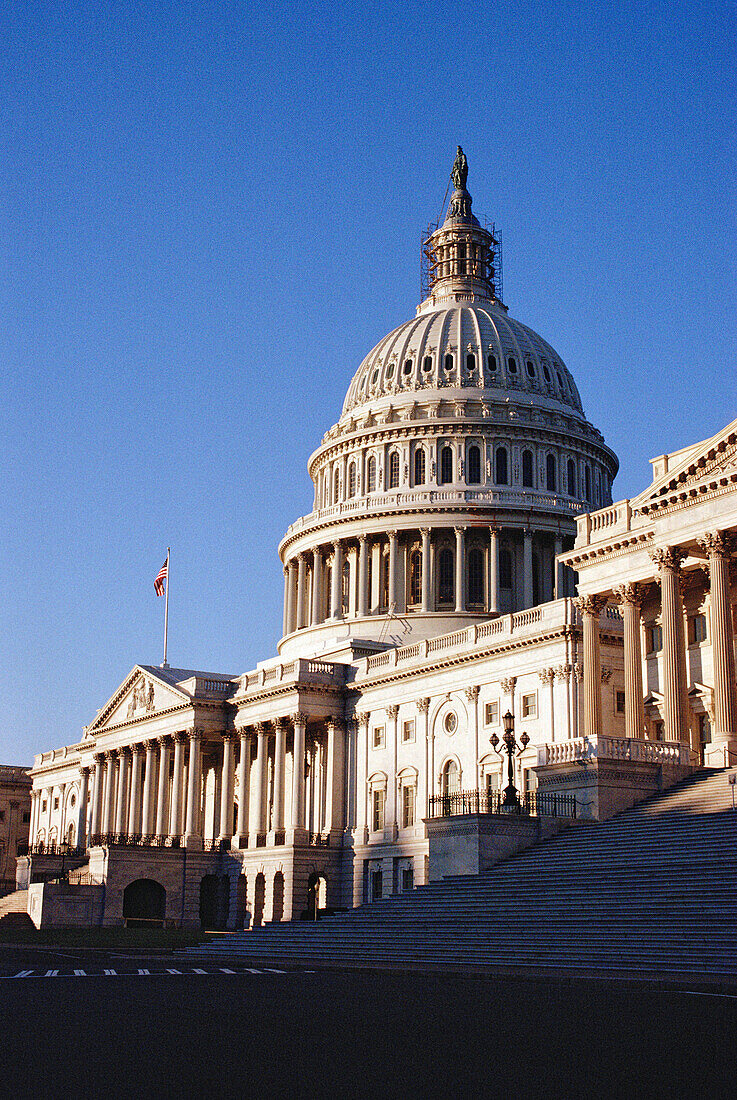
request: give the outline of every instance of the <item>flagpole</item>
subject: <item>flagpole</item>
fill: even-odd
[[[167,548],[167,562],[165,600],[164,644],[164,652],[162,668],[167,668],[168,624],[169,583],[169,570],[170,548]]]

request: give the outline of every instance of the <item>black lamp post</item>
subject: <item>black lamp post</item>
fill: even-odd
[[[68,875],[65,864],[65,860],[69,847],[68,841],[62,841],[59,846],[60,848],[62,857],[60,874],[59,878],[61,882],[66,882]]]
[[[501,758],[506,751],[508,762],[508,785],[505,789],[503,801],[500,808],[502,813],[521,813],[521,807],[519,793],[514,782],[514,761],[516,754],[521,756],[530,740],[527,734],[523,732],[520,738],[521,747],[519,750],[514,734],[514,716],[508,711],[503,717],[504,734],[503,738],[504,750],[498,750],[499,740],[495,732],[490,739],[490,744]]]

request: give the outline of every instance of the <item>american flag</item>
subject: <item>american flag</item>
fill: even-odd
[[[155,579],[154,584],[155,592],[157,596],[165,596],[165,587],[164,583],[168,577],[168,556],[167,559],[162,566]]]

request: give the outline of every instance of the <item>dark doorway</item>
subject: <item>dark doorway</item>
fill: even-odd
[[[199,915],[202,929],[221,931],[226,930],[228,921],[230,898],[230,881],[227,875],[208,874],[202,878],[200,886],[200,896]]]
[[[259,927],[263,922],[263,915],[265,899],[265,877],[263,873],[259,872],[256,877],[254,892],[254,902],[253,927]]]
[[[274,877],[273,890],[273,921],[280,921],[283,919],[284,907],[284,877],[282,872],[277,872]]]
[[[163,926],[165,914],[166,900],[166,891],[158,882],[148,879],[140,879],[128,884],[123,893],[123,916],[127,926],[134,927],[149,925]]]

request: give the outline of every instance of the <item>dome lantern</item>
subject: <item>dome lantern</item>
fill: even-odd
[[[423,291],[425,299],[416,312],[421,313],[445,301],[498,300],[498,285],[497,272],[500,256],[500,242],[493,231],[482,226],[472,212],[472,197],[466,188],[468,165],[463,149],[459,146],[451,174],[451,180],[454,187],[443,226],[430,228],[423,241]]]

